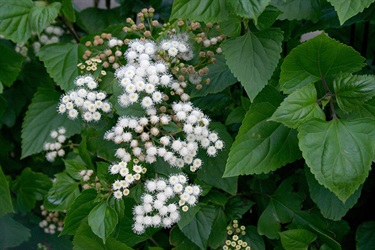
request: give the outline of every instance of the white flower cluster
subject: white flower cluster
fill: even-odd
[[[70,119],[76,119],[81,111],[81,115],[84,121],[88,122],[93,121],[99,121],[101,117],[100,111],[107,113],[111,111],[111,104],[104,100],[107,96],[104,91],[94,91],[98,87],[98,83],[93,76],[88,74],[89,75],[80,76],[75,79],[75,85],[80,88],[73,90],[62,96],[60,102],[58,106],[58,112],[61,114],[66,113]]]
[[[40,206],[41,210],[41,214],[46,218],[39,223],[39,227],[43,229],[45,233],[50,234],[55,234],[57,230],[60,233],[63,229],[64,219],[66,212],[66,211],[61,212],[55,211],[57,212],[49,212],[45,209],[43,205]]]
[[[55,43],[57,43],[60,41],[60,37],[64,34],[64,30],[60,27],[51,25],[47,27],[39,37],[39,40],[34,42],[32,45],[35,53],[39,52],[41,47],[44,45]]]
[[[52,130],[50,133],[50,138],[54,141],[50,142],[46,142],[44,145],[44,150],[47,151],[46,156],[45,156],[48,161],[53,162],[57,156],[63,157],[65,155],[65,151],[62,147],[62,145],[66,140],[66,135],[65,137],[66,129],[63,127],[61,127],[56,130]]]
[[[133,227],[133,231],[138,234],[142,234],[147,227],[160,227],[169,228],[174,224],[178,222],[180,218],[180,209],[185,212],[188,211],[189,207],[195,205],[201,192],[201,188],[196,185],[188,185],[188,181],[186,176],[182,174],[177,175],[171,175],[168,180],[160,178],[149,180],[145,183],[145,192],[141,199],[142,199],[142,204],[135,206],[133,210],[133,216],[134,222]],[[172,201],[175,196],[179,197],[178,205]]]
[[[117,174],[121,175],[122,179],[121,180],[117,180],[112,184],[112,188],[114,191],[114,196],[116,199],[120,199],[124,196],[128,196],[130,192],[128,188],[132,183],[138,180],[140,180],[142,174],[146,173],[147,169],[142,167],[142,166],[135,163],[133,164],[132,171],[129,170],[128,166],[128,162],[122,161],[121,162],[112,164],[109,168],[109,172],[112,174]]]
[[[193,58],[193,54],[189,47],[184,41],[186,39],[181,39],[179,36],[178,38],[170,40],[165,40],[161,42],[159,47],[161,51],[163,51],[172,57],[177,57],[187,61],[191,60]]]

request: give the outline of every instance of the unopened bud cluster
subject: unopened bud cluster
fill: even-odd
[[[82,187],[83,189],[87,189],[94,188],[99,191],[102,186],[97,177],[96,175],[95,178],[92,178],[94,173],[94,171],[90,169],[88,170],[81,170],[79,173],[79,175],[83,178],[81,179],[85,182]]]
[[[68,118],[75,120],[78,117],[80,113],[84,121],[88,122],[95,121],[99,121],[101,117],[101,112],[108,113],[111,111],[111,104],[105,100],[107,96],[106,92],[102,91],[98,91],[94,90],[97,89],[99,84],[95,79],[93,75],[88,74],[86,75],[77,77],[74,82],[74,83],[78,88],[67,93],[61,96],[60,102],[58,106],[58,112],[61,114],[67,113]]]
[[[45,233],[50,234],[54,234],[57,232],[61,232],[63,229],[64,220],[66,213],[67,212],[57,212],[59,211],[54,212],[50,212],[45,209],[43,205],[40,206],[41,212],[41,213],[44,218],[39,224],[39,226],[43,229]]]
[[[145,184],[145,192],[141,198],[142,202],[141,204],[133,208],[133,216],[134,222],[133,227],[133,231],[138,234],[142,234],[147,227],[160,227],[169,228],[179,221],[180,217],[180,209],[184,212],[188,211],[189,207],[193,206],[198,202],[198,198],[201,192],[201,188],[196,185],[189,185],[187,177],[183,174],[175,174],[177,175],[172,175],[167,179],[159,178],[148,180]],[[176,195],[179,199],[175,199]],[[179,201],[176,203],[173,201]]]
[[[37,37],[39,37],[38,41],[33,42],[33,44],[32,45],[35,53],[39,52],[41,47],[45,45],[56,43],[60,42],[60,37],[65,33],[64,29],[59,26],[55,25],[50,25]]]
[[[51,139],[50,141],[45,143],[44,146],[44,150],[47,151],[46,156],[45,156],[48,161],[53,162],[57,156],[62,157],[65,155],[65,151],[62,147],[63,143],[65,143],[66,139],[65,132],[66,134],[66,129],[63,127],[61,127],[56,130],[52,130],[50,133],[50,137]]]
[[[229,239],[225,240],[225,245],[223,246],[223,250],[249,250],[251,249],[247,242],[242,237],[246,235],[246,227],[242,225],[240,226],[238,222],[238,220],[233,220],[231,224],[227,228],[227,232]]]

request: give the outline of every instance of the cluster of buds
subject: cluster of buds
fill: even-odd
[[[58,26],[53,25],[49,25],[39,36],[39,37],[38,41],[33,42],[32,47],[33,45],[34,51],[35,53],[39,52],[40,48],[45,45],[50,44],[56,43],[60,42],[60,37],[65,33],[64,29]]]
[[[111,104],[105,100],[107,96],[104,91],[95,91],[96,88],[98,88],[98,83],[92,75],[84,75],[76,78],[74,84],[80,88],[73,90],[62,96],[60,102],[58,106],[58,111],[60,114],[67,113],[68,117],[73,120],[77,118],[79,113],[81,112],[81,115],[84,121],[88,122],[93,121],[99,121],[101,117],[101,111],[108,114],[111,110]]]
[[[166,179],[160,178],[149,180],[145,183],[145,192],[141,198],[142,204],[134,207],[133,212],[133,216],[134,222],[133,227],[133,231],[138,234],[142,234],[147,227],[160,227],[169,228],[174,224],[178,222],[180,218],[180,207],[183,212],[188,211],[189,206],[193,206],[197,203],[201,190],[199,186],[195,185],[188,185],[188,179],[183,173],[178,175],[171,175],[168,180]],[[175,196],[179,197],[178,205],[172,201]]]
[[[87,59],[84,63],[79,63],[77,66],[80,70],[81,75],[90,74],[95,74],[95,73],[102,65],[102,60],[95,58],[89,58],[91,59]],[[101,70],[100,73],[101,76],[105,76],[107,71]],[[97,80],[100,82],[101,81],[101,77]]]
[[[137,22],[135,22],[132,18],[128,18],[127,17],[126,22],[128,26],[125,26],[123,29],[124,32],[129,33],[133,32],[142,33],[146,39],[152,36],[152,32],[154,26],[155,27],[161,26],[157,20],[152,20],[154,16],[154,8],[150,7],[152,8],[147,9],[147,8],[142,9],[137,15]]]
[[[39,226],[43,229],[45,233],[50,234],[54,234],[57,232],[61,232],[63,229],[64,220],[66,213],[66,211],[61,212],[55,211],[57,212],[49,212],[45,209],[43,205],[40,206],[41,212],[41,213],[44,218],[39,224]]]
[[[100,183],[98,178],[95,175],[94,181],[92,177],[94,172],[94,171],[90,169],[91,170],[81,170],[79,173],[79,175],[83,178],[81,179],[85,182],[82,187],[83,189],[87,189],[94,188],[99,191],[102,186],[101,183]]]
[[[223,250],[228,250],[232,249],[239,250],[249,250],[251,249],[247,242],[242,237],[246,235],[246,227],[242,225],[241,226],[239,225],[237,220],[233,220],[231,224],[227,228],[227,233],[229,238],[231,238],[225,241],[225,245],[223,246]]]
[[[57,156],[62,157],[65,155],[65,151],[62,147],[62,145],[66,140],[66,135],[65,137],[66,129],[63,127],[61,127],[56,130],[51,130],[50,135],[51,141],[44,144],[44,150],[47,151],[46,156],[45,156],[48,161],[53,162]]]

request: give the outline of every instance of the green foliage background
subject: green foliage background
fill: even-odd
[[[375,0],[350,0],[346,1],[326,0],[216,0],[132,1],[118,0],[119,7],[105,9],[91,8],[80,10],[69,0],[38,1],[26,0],[0,0],[0,152],[0,249],[218,249],[223,247],[227,238],[227,227],[235,218],[246,227],[246,240],[252,249],[375,249],[375,220],[372,200],[375,190],[374,174],[375,138]],[[113,145],[101,141],[103,134],[114,119],[88,126],[67,119],[55,112],[60,94],[73,88],[73,81],[79,73],[77,66],[86,50],[85,42],[105,31],[123,39],[127,36],[122,30],[127,17],[135,18],[138,11],[149,6],[155,7],[155,19],[169,24],[168,29],[178,29],[178,19],[197,21],[203,26],[220,24],[218,33],[226,35],[220,46],[223,53],[216,56],[216,63],[208,65],[211,82],[200,90],[191,89],[192,102],[210,116],[214,122],[212,126],[225,142],[225,148],[214,159],[201,154],[205,165],[192,179],[205,189],[199,203],[181,218],[180,223],[169,229],[148,229],[142,236],[132,233],[132,206],[138,202],[142,191],[140,185],[134,187],[133,196],[118,201],[112,198],[102,201],[94,189],[82,190],[82,183],[77,174],[82,170],[92,169],[101,182],[110,179],[107,169],[113,158]],[[15,44],[25,43],[55,21],[63,23],[72,32],[59,43],[45,46],[36,55],[30,52],[27,58],[14,51]],[[78,145],[64,159],[51,163],[45,160],[42,146],[55,126],[66,126],[68,137]],[[48,211],[67,211],[64,229],[60,235],[47,235],[38,227],[42,203]],[[154,173],[166,175],[172,170],[159,161],[154,164]],[[320,29],[321,34],[305,42],[299,40],[303,34]],[[115,115],[140,114],[136,107],[120,110]],[[106,83],[106,90],[115,96],[118,91],[111,83]]]

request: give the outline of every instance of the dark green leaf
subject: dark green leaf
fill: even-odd
[[[62,0],[62,12],[68,21],[73,23],[77,20],[76,19],[75,11],[72,4],[72,0]]]
[[[344,203],[338,199],[336,195],[331,192],[323,186],[318,183],[313,176],[308,168],[306,168],[305,171],[307,181],[309,188],[311,199],[316,203],[324,217],[331,220],[341,220],[344,215],[356,204],[361,194],[362,188],[357,189],[353,195],[349,197],[347,201]]]
[[[317,238],[316,234],[304,229],[292,229],[286,231],[280,232],[280,237],[282,245],[285,249],[304,250],[305,250],[309,249],[309,245],[317,239]]]
[[[16,79],[19,74],[21,70],[21,67],[25,59],[25,57],[24,57],[7,47],[1,44],[0,45],[0,54],[2,55],[0,58],[0,82],[6,86],[11,86]]]
[[[256,227],[254,226],[248,226],[250,225],[246,226],[246,234],[244,237],[244,241],[246,241],[251,248],[251,249],[264,250],[266,249],[265,243],[263,237],[259,235],[259,234]]]
[[[90,226],[93,232],[103,240],[103,243],[105,243],[108,236],[112,233],[118,222],[118,216],[115,210],[109,206],[105,203],[101,203],[97,205],[91,210],[91,211],[88,216],[88,223]]]
[[[350,0],[346,1],[332,0],[328,0],[333,6],[337,14],[340,21],[340,25],[343,25],[347,20],[361,12],[366,8],[370,6],[371,4],[375,2],[374,0]]]
[[[361,250],[374,249],[375,247],[375,221],[366,221],[359,226],[356,232],[356,249]]]
[[[97,8],[91,7],[93,8],[87,8],[78,13],[77,18],[77,22],[83,30],[90,34],[94,33],[101,32],[106,28],[111,25],[120,23],[125,21],[119,18],[120,14],[120,9],[118,8],[108,9],[108,10]]]
[[[214,23],[220,21],[225,21],[228,17],[228,13],[225,4],[225,0],[207,0],[203,1],[197,0],[176,0],[173,2],[171,18],[174,19],[178,19],[178,18],[194,20],[195,21],[210,22]]]
[[[87,170],[87,168],[82,162],[77,159],[66,159],[68,160],[64,160],[66,171],[70,176],[76,180],[82,180],[83,177],[79,173],[83,170]]]
[[[257,23],[257,19],[260,15],[265,9],[268,4],[269,4],[270,0],[241,0],[235,1],[227,0],[227,4],[232,12],[239,16],[251,19],[253,19],[255,23]]]
[[[97,195],[97,190],[92,189],[85,190],[76,198],[68,211],[64,220],[64,226],[61,236],[66,234],[70,235],[74,235],[82,222],[87,217],[90,212],[95,206],[94,200],[96,199]]]
[[[80,194],[79,187],[79,183],[77,182],[68,175],[63,172],[55,175],[55,179],[52,187],[49,191],[44,202],[44,205],[47,210],[55,211],[59,211],[68,210],[76,198]]]
[[[286,93],[291,93],[295,90],[309,84],[330,76],[338,74],[342,72],[351,73],[358,71],[364,66],[364,58],[356,51],[352,48],[337,41],[329,37],[323,33],[294,48],[284,60],[283,64],[281,65],[280,82],[282,90]]]
[[[311,20],[315,22],[319,20],[320,12],[319,0],[311,0],[307,1],[303,0],[290,0],[286,1],[282,0],[271,0],[271,4],[279,9],[282,13],[279,17],[279,19],[284,20],[284,19],[293,20],[299,20],[304,19]]]
[[[25,168],[22,172],[17,178],[12,187],[12,191],[17,193],[17,200],[18,208],[24,213],[34,208],[37,200],[42,200],[48,191],[51,186],[51,181],[49,177],[41,173],[34,172],[29,168]]]
[[[2,168],[0,165],[0,195],[1,193],[0,200],[0,205],[1,203],[0,210],[0,217],[1,217],[8,213],[14,212],[11,198],[10,193],[9,185],[7,180],[2,170]]]
[[[246,110],[244,110],[242,106],[238,106],[233,110],[232,111],[228,116],[225,122],[225,125],[230,125],[236,123],[242,123],[243,120],[246,114]]]
[[[327,188],[337,196],[341,201],[345,202],[359,187],[364,182],[368,175],[374,155],[375,145],[375,120],[371,119],[361,119],[350,121],[344,121],[335,119],[328,122],[317,120],[312,120],[300,126],[298,130],[299,146],[302,150],[302,154],[311,171],[319,183]]]
[[[77,65],[82,59],[82,56],[86,48],[82,45],[78,44],[65,43],[67,44],[50,44],[42,47],[37,55],[44,64],[47,69],[47,71],[50,75],[63,90],[67,91],[73,89],[74,85],[74,79],[78,76],[79,72]]]
[[[35,95],[29,107],[22,125],[22,159],[28,156],[42,151],[45,142],[50,139],[50,132],[60,127],[65,127],[66,131],[66,137],[69,137],[81,131],[82,122],[69,120],[64,116],[57,113],[56,108],[59,100],[60,94],[52,89],[40,88]]]
[[[195,217],[197,213],[201,208],[200,205],[196,205],[198,206],[191,207],[187,212],[183,212],[181,215],[181,219],[178,222],[178,227],[181,228],[182,228],[188,225]]]
[[[242,84],[251,100],[253,100],[258,93],[264,88],[270,78],[278,63],[280,57],[281,45],[283,38],[281,29],[271,28],[255,33],[249,32],[242,36],[229,39],[222,43],[222,48],[229,67],[232,72]]]
[[[300,157],[297,142],[296,131],[285,127],[282,124],[266,121],[275,111],[281,100],[281,96],[278,91],[271,87],[267,86],[254,101],[246,115],[235,141],[232,146],[229,155],[224,175],[225,177],[234,176],[245,174],[254,174],[267,173],[275,170],[290,162],[294,161]]]
[[[30,13],[29,20],[31,27],[32,31],[37,33],[38,35],[48,26],[55,20],[59,13],[61,7],[61,3],[57,2],[55,2],[45,6],[40,6],[36,5],[32,10]]]
[[[30,229],[29,229],[18,222],[14,220],[8,215],[7,215],[0,218],[0,249],[7,249],[18,246],[29,239],[31,235],[30,233]]]
[[[256,203],[250,200],[245,197],[239,196],[234,196],[228,200],[225,206],[225,213],[228,218],[232,220],[235,219],[241,218],[245,213],[249,211],[251,207]]]
[[[174,250],[194,250],[199,249],[199,247],[189,240],[181,231],[178,227],[173,227],[170,233],[170,241],[171,245],[175,246]]]
[[[256,25],[259,30],[270,28],[277,19],[282,12],[280,11],[276,8],[272,6],[267,6],[263,13],[258,17],[258,20]]]
[[[196,214],[195,218],[186,226],[180,229],[187,238],[188,238],[194,243],[202,249],[206,249],[214,221],[216,217],[217,211],[214,206],[208,205],[202,205],[200,210]]]
[[[224,34],[230,37],[236,37],[240,35],[241,33],[241,18],[237,16],[230,14],[227,20],[221,22],[220,25],[220,29],[223,33]]]
[[[357,75],[345,74],[341,74],[334,79],[333,83],[336,99],[339,106],[341,110],[345,112],[349,112],[353,110],[356,106],[360,106],[364,103],[370,99],[375,96],[375,75]]]
[[[227,236],[227,232],[226,228],[227,226],[226,215],[222,209],[218,209],[218,212],[215,220],[212,227],[212,231],[208,240],[209,244],[208,244],[212,249],[216,249],[223,245]]]
[[[325,115],[323,111],[319,106],[317,102],[317,93],[314,84],[309,84],[295,91],[286,98],[284,100],[281,104],[273,114],[269,120],[279,122],[290,128],[298,128],[302,124],[309,120],[314,118],[322,120],[325,120]]]
[[[200,97],[221,92],[221,91],[237,82],[237,79],[233,75],[226,64],[223,56],[217,54],[216,59],[216,63],[208,65],[209,72],[206,77],[210,79],[210,84],[208,85],[203,84],[203,88],[199,90],[195,89],[192,90],[191,97]]]

